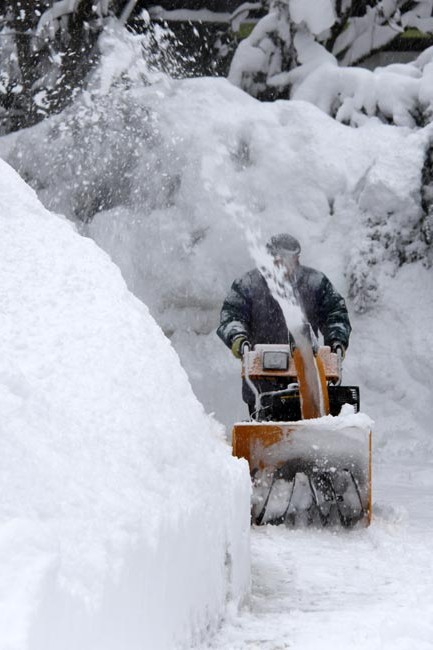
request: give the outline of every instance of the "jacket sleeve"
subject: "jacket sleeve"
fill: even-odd
[[[240,335],[250,338],[250,329],[252,305],[250,296],[244,281],[242,279],[234,281],[221,309],[220,320],[220,325],[217,330],[218,335],[228,347],[231,347],[233,340]]]
[[[345,300],[336,290],[324,274],[319,290],[318,303],[319,328],[323,335],[325,345],[331,345],[332,343],[339,342],[343,344],[346,349],[348,347],[351,330],[351,326]]]

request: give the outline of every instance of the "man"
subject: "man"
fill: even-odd
[[[266,245],[267,250],[273,258],[276,266],[283,267],[285,280],[291,284],[294,296],[302,310],[306,321],[311,325],[317,337],[319,332],[323,335],[325,345],[329,345],[334,352],[340,349],[343,356],[348,345],[351,328],[345,301],[324,274],[314,269],[301,265],[299,259],[301,248],[298,240],[288,234],[280,234],[272,237]],[[259,269],[254,269],[233,282],[231,289],[222,306],[220,324],[217,333],[236,357],[241,359],[246,342],[251,346],[257,344],[276,344],[289,342],[289,332],[280,306],[271,293],[265,278]],[[250,406],[254,400],[252,393],[244,381],[243,388],[243,398]],[[263,389],[268,390],[268,385]]]

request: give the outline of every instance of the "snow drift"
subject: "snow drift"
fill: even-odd
[[[249,587],[249,479],[245,464],[232,458],[217,423],[206,414],[194,395],[176,354],[146,308],[129,293],[117,268],[91,240],[79,236],[68,221],[45,211],[32,191],[6,163],[0,162],[1,275],[0,308],[0,482],[2,494],[0,536],[0,649],[4,650],[92,650],[191,647],[205,631],[216,627],[229,601],[239,601]]]

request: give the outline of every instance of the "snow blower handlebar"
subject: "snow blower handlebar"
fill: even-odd
[[[246,382],[248,386],[254,394],[255,402],[255,411],[258,412],[261,407],[261,398],[259,390],[250,377],[249,368],[248,354],[251,350],[251,345],[246,341],[243,346],[242,362],[243,366],[244,376]]]
[[[341,347],[338,347],[336,351],[337,357],[337,364],[338,380],[334,384],[338,386],[341,385],[342,381],[342,373],[343,357],[343,353]]]

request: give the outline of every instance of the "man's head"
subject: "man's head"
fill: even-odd
[[[300,242],[294,237],[286,233],[282,233],[271,237],[266,246],[267,251],[274,257],[276,264],[284,267],[290,277],[293,274],[299,265],[299,257],[301,250]]]

